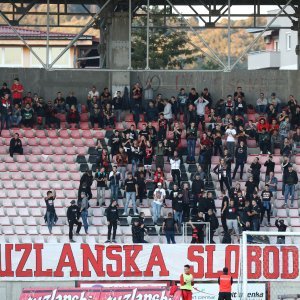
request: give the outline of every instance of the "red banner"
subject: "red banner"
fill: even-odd
[[[231,275],[235,278],[239,276],[240,245],[187,245],[183,244],[171,245],[153,245],[149,244],[127,245],[54,244],[1,244],[0,249],[0,276],[2,281],[43,280],[120,280],[177,280],[182,272],[184,264],[190,264],[195,278],[201,280],[214,280],[218,278],[224,266],[228,267]],[[248,249],[248,279],[257,281],[284,280],[300,280],[299,271],[299,245],[250,245]]]
[[[151,300],[178,300],[180,299],[179,295],[175,295],[175,298],[170,298],[168,290],[164,287],[142,287],[136,288],[97,288],[85,289],[79,288],[41,289],[24,289],[20,297],[20,300],[57,300],[61,299],[80,300],[144,300],[142,299]]]

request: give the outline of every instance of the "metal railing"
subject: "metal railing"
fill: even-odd
[[[188,234],[188,225],[192,226],[191,225],[191,224],[196,225],[205,225],[205,229],[204,242],[206,244],[210,244],[210,223],[208,222],[187,222],[182,224],[182,233],[183,243],[189,243],[191,242],[187,240]]]

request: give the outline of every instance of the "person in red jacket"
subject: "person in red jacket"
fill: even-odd
[[[219,277],[218,281],[219,285],[219,295],[218,300],[231,300],[231,288],[233,283],[233,279],[228,273],[228,269],[229,268],[225,267],[223,269],[223,274]]]
[[[185,265],[184,268],[184,272],[180,277],[180,288],[182,295],[182,300],[192,300],[192,291],[194,283],[194,279],[192,274],[190,272],[190,267],[189,265]]]
[[[14,82],[11,88],[11,89],[13,101],[14,106],[16,104],[21,105],[22,103],[22,101],[24,89],[22,84],[20,84],[19,79],[20,78],[16,78],[15,77]]]
[[[266,131],[269,131],[269,125],[265,118],[263,117],[261,118],[260,118],[258,123],[257,124],[257,129],[258,133],[261,133],[263,128],[265,128]]]

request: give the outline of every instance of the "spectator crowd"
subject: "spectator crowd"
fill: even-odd
[[[122,217],[132,215],[132,235],[134,243],[146,243],[145,236],[149,231],[144,213],[139,213],[137,208],[151,207],[152,221],[151,226],[160,226],[161,233],[165,234],[168,243],[175,243],[175,235],[181,232],[183,223],[190,227],[191,243],[203,243],[205,239],[214,242],[214,236],[221,224],[224,234],[224,241],[233,234],[238,238],[243,230],[259,231],[262,224],[269,226],[277,226],[279,231],[286,231],[286,226],[282,220],[276,220],[275,224],[271,224],[271,217],[274,213],[275,203],[279,196],[278,183],[282,180],[281,192],[284,198],[283,208],[293,208],[295,204],[295,193],[298,182],[297,172],[293,164],[295,155],[300,142],[300,108],[293,94],[289,96],[286,103],[274,93],[268,98],[261,92],[255,105],[247,97],[240,86],[224,99],[214,100],[206,87],[199,93],[194,87],[188,92],[182,87],[177,95],[166,100],[161,93],[154,97],[150,81],[144,91],[138,83],[134,85],[127,100],[119,90],[113,97],[106,87],[101,94],[93,85],[87,96],[85,108],[88,112],[90,128],[112,129],[107,143],[99,138],[95,146],[97,153],[96,169],[94,173],[89,170],[82,175],[79,188],[77,201],[73,200],[67,214],[70,227],[69,239],[73,242],[73,225],[77,225],[76,233],[80,233],[82,224],[88,234],[88,218],[89,200],[96,196],[98,206],[106,206],[105,192],[109,187],[112,200],[106,209],[108,232],[107,242],[115,242],[117,227]],[[62,93],[58,92],[55,101],[45,101],[36,94],[27,93],[23,98],[24,88],[17,77],[10,90],[4,82],[1,91],[1,130],[17,126],[44,128],[60,128],[61,124],[58,114],[65,114],[68,126],[73,123],[79,128],[82,106],[72,91],[64,100]],[[50,234],[55,220],[55,193],[49,191],[45,199],[47,206],[46,218]],[[17,153],[22,154],[22,142],[16,134],[10,143],[10,155]],[[248,143],[249,139],[253,140],[258,151],[250,163]],[[282,178],[277,178],[275,171],[276,164],[281,164]],[[132,113],[132,121],[126,121],[125,111]],[[124,131],[115,129],[120,122],[126,125]],[[259,154],[267,155],[267,160],[261,164]],[[169,208],[165,219],[161,218],[163,208]],[[282,160],[274,162],[274,154],[280,154]],[[216,203],[217,198],[222,199],[221,208],[217,208]],[[191,178],[186,177],[185,166],[190,170]],[[96,184],[96,195],[92,195],[92,186]],[[119,201],[124,197],[124,208],[119,206]],[[209,222],[209,236],[206,236],[206,227]],[[262,164],[266,170],[262,173]],[[215,156],[219,158],[216,164]],[[217,216],[221,217],[219,223]]]

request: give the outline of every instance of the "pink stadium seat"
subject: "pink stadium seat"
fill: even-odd
[[[290,217],[295,217],[299,218],[299,210],[297,209],[289,209],[289,212],[288,213]]]
[[[68,155],[67,155],[63,157],[65,161],[65,163],[70,164],[74,164],[75,162],[75,157]]]
[[[286,209],[278,209],[277,213],[277,217],[282,218],[286,218],[287,216],[287,214]]]
[[[76,153],[76,151],[75,147],[67,147],[66,150],[66,154],[68,155],[72,155],[73,157]]]
[[[11,179],[14,180],[23,180],[24,178],[24,176],[26,173],[23,174],[22,172],[12,172],[11,175]]]
[[[10,164],[6,164],[7,168],[8,171],[11,172],[18,172],[19,168],[18,170],[18,165],[14,163],[8,163]]]
[[[44,190],[49,190],[50,189],[50,185],[48,181],[43,181],[39,182],[39,187]]]
[[[35,172],[34,175],[36,179],[36,180],[40,181],[47,180],[47,174],[44,172]]]
[[[18,209],[19,216],[23,216],[26,217],[30,216],[29,211],[27,207],[23,207]]]
[[[49,140],[49,143],[52,145],[50,146],[59,147],[61,146],[61,140],[58,138],[53,138]]]
[[[59,137],[65,139],[69,139],[70,135],[69,130],[67,129],[61,129],[59,133]]]
[[[30,207],[30,212],[31,216],[37,217],[41,217],[42,215],[41,208],[39,207]]]
[[[18,189],[27,189],[26,182],[24,181],[16,181],[15,183],[15,187]]]
[[[47,174],[46,172],[48,180],[51,181],[57,181],[58,179],[58,174],[55,172],[48,172]]]
[[[92,139],[93,135],[92,137],[92,133],[91,130],[87,129],[89,130],[82,130],[82,138],[91,139]]]
[[[290,221],[290,223],[292,227],[296,226],[299,227],[300,225],[300,219],[298,218],[291,218]]]
[[[69,190],[65,192],[65,197],[69,199],[76,199],[77,197],[77,191],[73,190]]]
[[[89,119],[88,114],[89,113],[82,113],[80,116],[80,121],[83,122],[88,122]]]
[[[87,152],[87,147],[78,147],[76,148],[75,149],[76,153],[79,155],[85,155]]]
[[[27,157],[28,156],[22,155],[17,155],[15,156],[16,162],[21,163],[25,163],[27,160],[26,161]]]
[[[50,172],[54,172],[55,171],[54,166],[54,165],[50,163],[47,163],[43,165],[44,171],[48,173]]]
[[[42,152],[44,155],[52,155],[53,153],[53,148],[50,146],[46,147],[43,147]]]
[[[39,145],[39,142],[37,138],[31,137],[33,138],[28,138],[27,141],[27,145],[33,147]]]
[[[102,130],[94,130],[93,133],[93,138],[100,139],[104,139],[105,135],[105,132]]]
[[[8,207],[7,209],[6,207],[6,212],[7,216],[14,217],[18,215],[17,212],[16,208],[14,207]]]
[[[95,143],[93,139],[83,139],[83,145],[89,147],[94,147],[95,145]]]
[[[57,130],[47,130],[47,132],[46,132],[48,137],[51,138],[57,138],[58,136],[57,132],[55,131]]]
[[[9,130],[4,130],[6,129],[2,130],[1,135],[3,138],[11,138],[12,137]]]
[[[69,181],[70,180],[69,173],[67,172],[61,172],[59,175],[59,179],[63,181]],[[65,186],[65,183],[62,184]]]
[[[44,130],[37,130],[35,131],[36,137],[37,137],[41,139],[42,139],[46,138],[46,134]]]
[[[81,139],[81,132],[78,130],[71,130],[70,137],[74,139]]]
[[[33,242],[35,243],[39,243],[43,244],[45,241],[44,237],[39,235],[33,237]]]
[[[65,139],[62,141],[62,145],[65,147],[73,147],[73,140],[69,139]]]
[[[40,191],[38,190],[32,190],[31,193],[31,197],[34,198],[41,198],[42,196]]]
[[[22,172],[30,172],[31,170],[31,165],[30,165],[27,163],[22,163],[20,164],[19,165],[19,170]]]
[[[31,166],[32,171],[35,172],[42,172],[43,170],[43,165],[40,163],[32,163]]]
[[[30,199],[32,198],[28,199],[27,200],[27,206],[30,207],[36,207],[37,206],[37,202],[36,199]]]
[[[54,148],[53,151],[55,155],[64,155],[65,153],[65,148],[61,147],[62,146],[58,146]]]
[[[51,159],[50,157],[52,163],[56,165],[57,164],[61,164],[63,162],[62,158],[63,160],[63,156],[59,155],[53,155],[52,157],[51,155]]]
[[[43,139],[39,139],[39,145],[45,147],[46,147],[50,144],[50,140],[47,139],[49,138],[45,138]]]
[[[34,146],[36,147],[32,147],[31,152],[33,155],[41,155],[42,153],[42,149],[38,146]]]
[[[24,132],[24,136],[27,138],[34,138],[36,135],[36,131],[33,129],[25,129]]]
[[[75,147],[83,147],[84,145],[83,141],[79,138],[77,139],[75,139],[73,143]]]
[[[7,168],[7,165],[4,163],[0,163],[0,172],[6,172]]]
[[[28,189],[18,189],[20,197],[24,198],[25,199],[31,198],[30,197],[30,193]],[[9,195],[10,197],[10,194]]]
[[[90,128],[89,123],[87,122],[83,122],[85,123],[81,122],[80,127],[80,129],[85,130],[91,129]],[[95,126],[97,125],[96,123]]]

